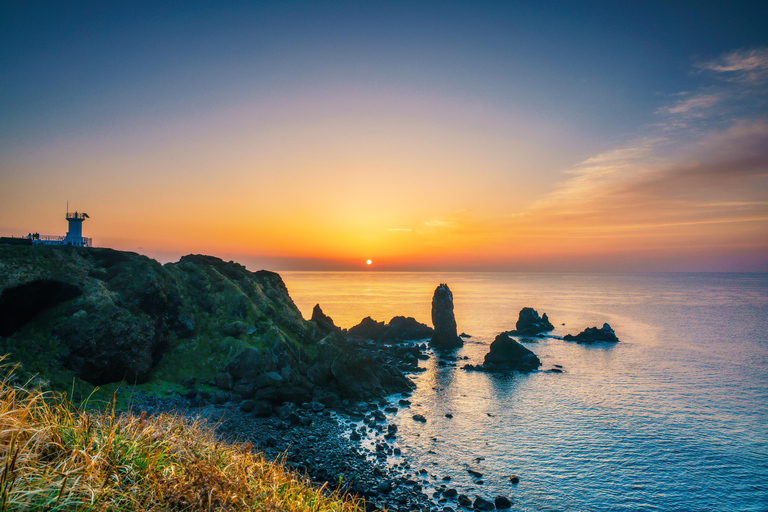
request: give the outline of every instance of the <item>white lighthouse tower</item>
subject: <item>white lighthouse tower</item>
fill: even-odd
[[[65,239],[65,244],[79,247],[86,246],[90,246],[90,239],[87,239],[82,236],[82,224],[86,218],[90,217],[85,213],[74,212],[74,213],[66,212],[66,219],[68,222],[68,230]]]
[[[89,218],[88,213],[69,212],[67,203],[66,219],[68,222],[68,230],[66,236],[59,236],[41,235],[38,233],[31,233],[24,237],[31,241],[32,245],[52,245],[59,246],[66,245],[80,247],[92,247],[92,238],[82,237],[82,225],[85,219]]]

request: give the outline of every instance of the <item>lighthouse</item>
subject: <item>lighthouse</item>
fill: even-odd
[[[86,246],[90,246],[90,240],[82,237],[82,224],[86,218],[89,218],[88,214],[75,212],[74,213],[66,212],[66,219],[68,222],[68,230],[65,239],[65,244],[79,247]]]
[[[82,237],[82,225],[85,219],[90,218],[88,213],[70,212],[67,207],[66,218],[68,222],[68,230],[65,236],[59,236],[41,235],[38,233],[30,233],[25,238],[29,240],[32,245],[46,245],[59,246],[92,247],[92,238]]]

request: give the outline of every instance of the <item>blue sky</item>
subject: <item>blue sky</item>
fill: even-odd
[[[509,231],[507,221],[563,199],[562,188],[585,193],[572,179],[595,159],[645,148],[644,169],[655,159],[686,165],[706,153],[701,144],[718,147],[734,136],[757,165],[748,183],[740,182],[722,203],[751,203],[755,219],[764,214],[762,127],[766,117],[766,56],[768,52],[768,5],[764,2],[228,2],[121,2],[65,3],[23,2],[0,9],[0,134],[0,175],[8,185],[1,194],[0,229],[25,231],[30,218],[47,229],[48,205],[62,195],[98,211],[105,220],[128,211],[105,183],[165,219],[167,209],[185,207],[178,197],[170,205],[141,191],[190,177],[202,189],[218,178],[276,196],[285,190],[278,177],[290,175],[297,188],[321,172],[345,195],[328,194],[336,202],[388,185],[379,178],[388,170],[416,191],[401,200],[410,205],[438,175],[457,186],[436,188],[457,204],[462,189],[478,198],[452,210],[427,202],[423,209],[401,217],[385,209],[400,197],[390,190],[362,230],[418,230],[473,217],[462,229]],[[318,245],[316,256],[279,249],[299,243],[274,239],[258,250],[235,244],[227,251],[256,258],[317,258],[317,262],[341,257]],[[110,245],[176,255],[196,247],[115,235],[115,225],[98,227],[92,226]],[[322,222],[330,236],[372,238],[343,228],[331,229],[335,219],[360,206],[354,202]],[[383,240],[350,246],[350,260],[381,249]],[[665,268],[637,253],[628,264],[631,268]],[[762,268],[757,247],[750,254],[737,268]],[[732,251],[704,268],[720,268],[739,259]],[[347,164],[369,178],[351,186]],[[40,185],[47,191],[35,198],[20,192]],[[265,212],[245,208],[233,215],[265,216]],[[140,227],[120,224],[126,234]],[[187,229],[168,220],[169,230]],[[574,234],[552,234],[561,242]],[[510,203],[502,208],[501,189]],[[723,148],[711,159],[722,160]],[[259,175],[253,183],[243,176]]]

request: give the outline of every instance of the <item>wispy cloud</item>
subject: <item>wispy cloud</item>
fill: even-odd
[[[565,173],[567,178],[531,208],[507,219],[507,231],[554,243],[558,240],[566,247],[600,242],[609,248],[612,240],[624,246],[632,244],[664,250],[670,247],[684,248],[711,246],[768,247],[768,113],[764,102],[765,88],[753,87],[757,78],[751,74],[749,79],[725,80],[703,84],[655,111],[666,120],[648,128],[645,135],[623,146],[587,159]],[[768,69],[768,52],[764,50],[731,52],[698,68],[713,71],[714,75],[763,72]]]
[[[702,71],[707,71],[725,75],[727,79],[752,82],[765,80],[768,76],[768,48],[759,48],[747,50],[738,50],[725,54],[714,60],[698,63],[696,67]]]
[[[670,104],[662,106],[655,111],[661,117],[661,121],[657,126],[667,133],[674,131],[687,131],[704,128],[711,128],[719,124],[721,129],[739,119],[754,118],[764,113],[768,107],[768,47],[746,50],[738,50],[724,54],[714,59],[700,62],[694,65],[695,74],[702,82],[697,89],[669,95],[675,100]]]
[[[721,100],[721,97],[715,94],[702,94],[681,100],[671,106],[663,107],[656,112],[672,114],[680,114],[696,116],[701,116],[705,115],[705,111],[709,109]]]

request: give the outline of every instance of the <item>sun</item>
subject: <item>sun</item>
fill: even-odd
[[[367,259],[366,262],[367,265],[371,265],[372,264],[372,260],[371,259]]]

